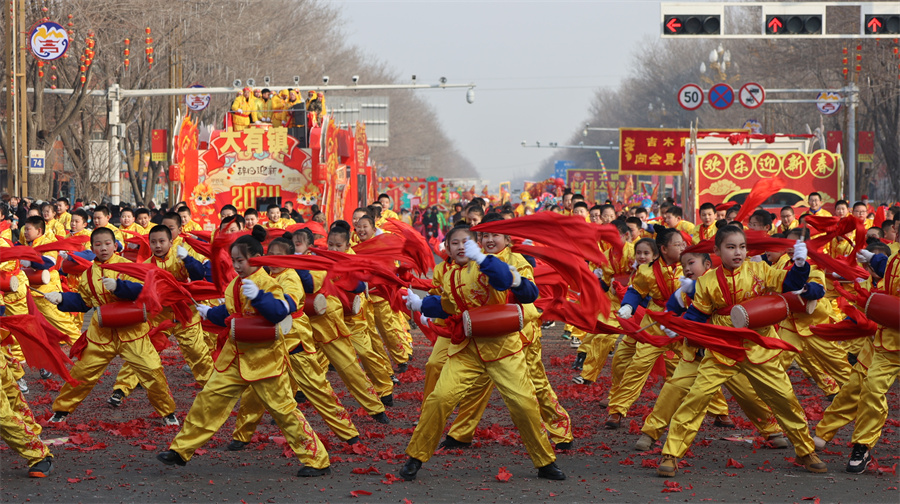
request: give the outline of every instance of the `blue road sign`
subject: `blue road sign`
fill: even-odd
[[[712,107],[718,110],[723,110],[728,108],[733,104],[735,96],[733,88],[729,85],[724,83],[720,83],[713,86],[708,92],[709,102]]]

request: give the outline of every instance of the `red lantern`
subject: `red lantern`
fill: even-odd
[[[128,60],[127,57],[124,61],[125,68],[126,66],[127,68],[130,64],[129,58]]]
[[[41,69],[38,73],[38,75],[41,79],[42,78],[44,77],[44,73]]]
[[[406,183],[405,182],[404,187],[408,189],[409,187],[410,189],[411,185],[410,183]]]
[[[173,164],[169,168],[169,181],[174,182],[178,182],[180,179],[180,169],[179,165]]]
[[[73,17],[73,15],[72,14],[68,14],[67,17],[68,19],[72,19]]]
[[[38,67],[42,67],[44,66],[44,62],[42,61],[38,61],[37,65]]]
[[[125,45],[129,45],[130,43],[130,39],[125,38],[124,43]]]
[[[55,89],[58,87],[55,85],[51,85],[50,87],[51,89]],[[53,76],[54,78],[56,77],[54,76]]]
[[[154,61],[153,57],[148,57],[147,62],[148,60],[148,65],[152,65]]]
[[[130,54],[130,50],[126,48],[124,51],[124,55],[127,56],[131,55]]]
[[[146,27],[145,30],[146,34],[150,35],[149,34],[151,33],[151,29],[150,27]]]
[[[81,65],[80,68],[80,72],[82,72],[82,73],[86,71],[86,67],[85,65]]]
[[[86,81],[86,76],[84,75],[83,74],[80,78],[80,81],[83,85]]]

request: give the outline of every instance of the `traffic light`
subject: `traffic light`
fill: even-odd
[[[715,15],[665,15],[663,25],[663,35],[721,35],[721,16],[717,14]]]
[[[781,14],[777,15],[766,15],[765,24],[765,31],[767,35],[811,35],[822,34],[823,20],[823,15],[802,15]]]
[[[893,35],[900,34],[900,15],[866,14],[864,20],[864,33],[868,35]]]

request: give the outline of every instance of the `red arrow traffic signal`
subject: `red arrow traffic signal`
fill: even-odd
[[[678,33],[678,29],[682,27],[682,24],[680,23],[678,18],[674,18],[669,19],[665,26],[671,34]]]
[[[868,22],[866,26],[872,33],[877,33],[878,29],[881,28],[882,24],[880,20],[876,17],[872,17]]]
[[[767,26],[771,33],[777,34],[779,29],[783,26],[782,21],[777,17],[772,17],[770,21],[768,22]]]

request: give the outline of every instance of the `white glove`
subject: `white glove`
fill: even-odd
[[[692,279],[685,277],[680,277],[679,279],[682,292],[689,294],[693,293],[695,288],[695,283]]]
[[[660,329],[670,338],[675,338],[679,335],[673,331],[669,329],[662,325],[660,325]]]
[[[411,311],[421,311],[422,299],[414,291],[410,290],[407,295],[401,297],[406,303],[407,308]]]
[[[186,258],[188,255],[188,251],[182,246],[178,246],[176,250],[176,254],[177,258],[182,260]]]
[[[428,326],[430,323],[431,319],[423,314],[420,314],[419,321],[418,321],[420,326]]]
[[[512,273],[513,279],[511,285],[512,288],[516,288],[520,286],[522,282],[522,279],[516,267],[512,265],[508,265],[511,275]]]
[[[599,279],[602,279],[603,277],[603,271],[601,268],[597,268],[593,270],[593,274]]]
[[[139,249],[139,244],[129,243],[127,244],[127,248],[132,249],[132,250]]]
[[[242,115],[243,111],[242,109],[237,109],[236,113],[237,111],[237,113],[241,113]]]
[[[529,239],[525,239],[522,244],[525,245],[529,246],[533,246],[534,244],[533,240]]]
[[[685,307],[682,294],[684,291],[684,287],[679,287],[673,294],[677,302],[681,308],[685,308]]]
[[[793,258],[795,266],[799,267],[803,267],[806,263],[806,258],[808,253],[808,249],[806,244],[802,241],[798,240],[795,244],[794,249]]]
[[[441,252],[443,252],[446,248],[445,244],[443,241],[439,243],[438,250]]]
[[[762,255],[755,255],[757,256],[752,256],[750,260],[752,261],[750,262],[762,262]]]
[[[642,229],[649,231],[651,231],[653,230],[652,225],[648,222],[644,221],[643,223],[642,221]]]
[[[618,316],[626,320],[631,318],[633,314],[633,309],[631,305],[625,304],[620,307],[621,308],[617,311]]]
[[[55,305],[59,305],[62,300],[62,292],[49,292],[44,294],[44,299],[51,303]]]
[[[474,261],[479,265],[485,260],[487,256],[482,252],[480,247],[474,240],[468,239],[464,242],[465,256]]]
[[[28,260],[20,260],[20,263],[21,267],[26,268],[30,268],[32,264],[32,262]]]
[[[208,319],[207,315],[210,310],[213,307],[206,305],[197,304],[195,306],[198,312],[203,319]]]
[[[866,264],[870,262],[872,258],[875,254],[874,253],[864,249],[861,249],[857,254],[857,260],[859,263]]]
[[[830,275],[834,278],[836,279],[840,279],[844,278],[839,274],[840,273],[834,272]]]
[[[65,251],[61,251],[60,250],[59,255],[60,260],[66,260],[69,258],[69,254]]]
[[[260,291],[259,287],[251,280],[247,279],[242,279],[242,286],[241,290],[244,296],[250,300],[254,300],[259,295]]]
[[[639,264],[636,259],[630,266],[632,270],[637,270],[639,266]]]
[[[117,281],[113,278],[105,277],[100,281],[105,289],[110,292],[114,292],[117,287]]]

